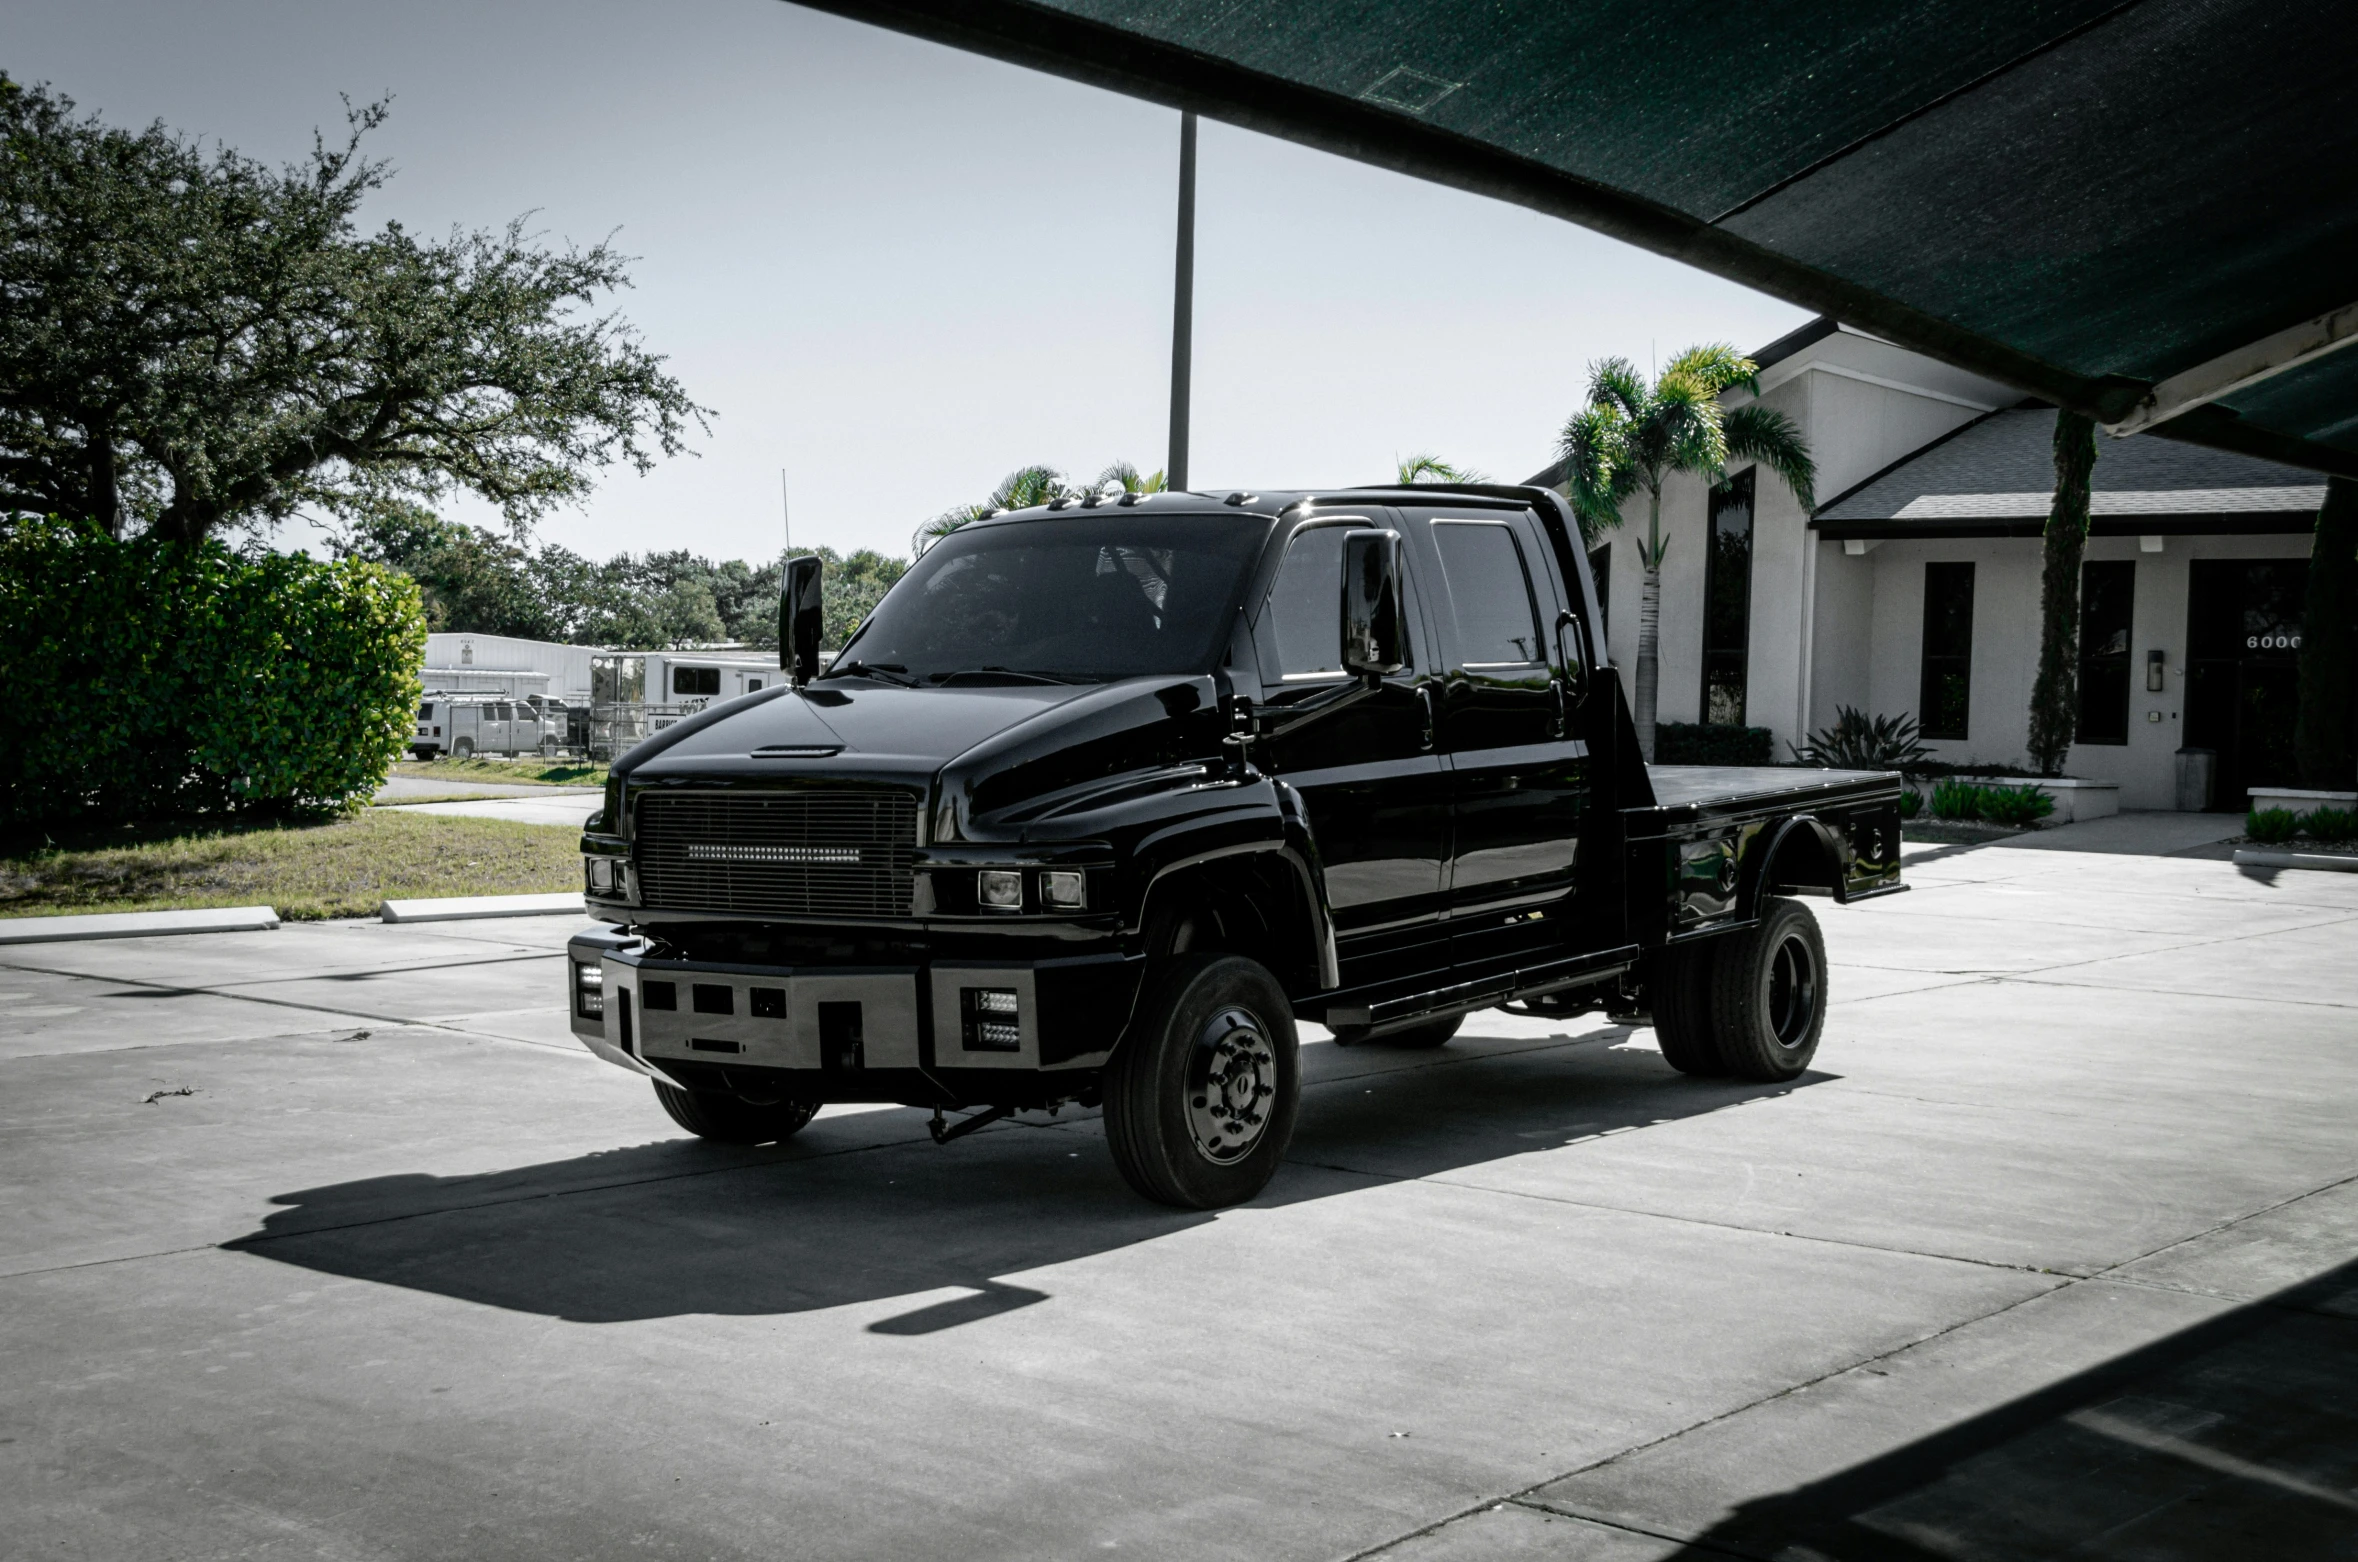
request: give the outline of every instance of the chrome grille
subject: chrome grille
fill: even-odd
[[[736,912],[792,917],[901,917],[910,913],[918,800],[912,794],[863,790],[815,790],[786,794],[651,794],[639,798],[634,846],[644,906],[658,910]]]

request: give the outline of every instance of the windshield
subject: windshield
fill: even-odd
[[[1243,515],[1140,515],[1115,510],[971,527],[947,536],[923,555],[846,647],[828,676],[862,674],[905,683],[1099,681],[1137,676],[1194,674],[1209,671],[1228,631],[1243,577],[1270,525],[1265,518]]]

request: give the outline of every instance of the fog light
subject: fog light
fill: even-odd
[[[963,1049],[970,1052],[1020,1052],[1022,1048],[1018,992],[1011,989],[962,988]]]
[[[574,962],[574,977],[576,1012],[581,1018],[594,1019],[603,1017],[603,1001],[602,965],[593,963]]]
[[[588,883],[591,892],[597,894],[610,894],[615,886],[615,864],[612,858],[591,857],[587,859],[588,865]]]
[[[1010,870],[981,870],[978,875],[978,896],[980,904],[986,909],[1012,911],[1021,911],[1023,902],[1021,873]]]
[[[1079,910],[1085,907],[1085,876],[1081,871],[1053,870],[1042,874],[1042,895],[1047,906],[1061,910]]]

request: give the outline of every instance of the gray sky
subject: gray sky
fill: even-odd
[[[1034,459],[1087,476],[1120,457],[1151,471],[1164,461],[1177,116],[1160,108],[767,0],[0,0],[0,69],[54,86],[121,124],[163,120],[274,160],[300,155],[316,127],[341,128],[339,93],[396,100],[372,147],[399,171],[365,215],[430,230],[497,224],[528,210],[552,238],[616,240],[637,262],[621,307],[699,400],[719,411],[697,457],[610,477],[584,508],[552,514],[540,534],[588,554],[685,546],[720,557],[769,557],[779,546],[779,467],[791,474],[796,542],[904,551],[915,526]],[[1208,123],[1199,165],[1194,486],[1274,487],[1377,481],[1419,449],[1516,481],[1547,462],[1591,357],[1620,352],[1640,362],[1704,339],[1757,347],[1807,318],[1800,310],[1549,218]],[[483,506],[459,502],[445,513],[497,524]]]

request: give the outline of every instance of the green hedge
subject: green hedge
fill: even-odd
[[[425,626],[416,584],[382,565],[271,554],[248,560],[216,542],[187,547],[141,539],[125,543],[52,519],[0,526],[0,684],[12,697],[10,740],[0,746],[0,826],[150,818],[225,811],[334,812],[365,801],[406,745],[419,692]]]
[[[1656,728],[1655,763],[1704,765],[1765,766],[1773,763],[1773,738],[1770,728],[1711,724],[1659,723]]]

